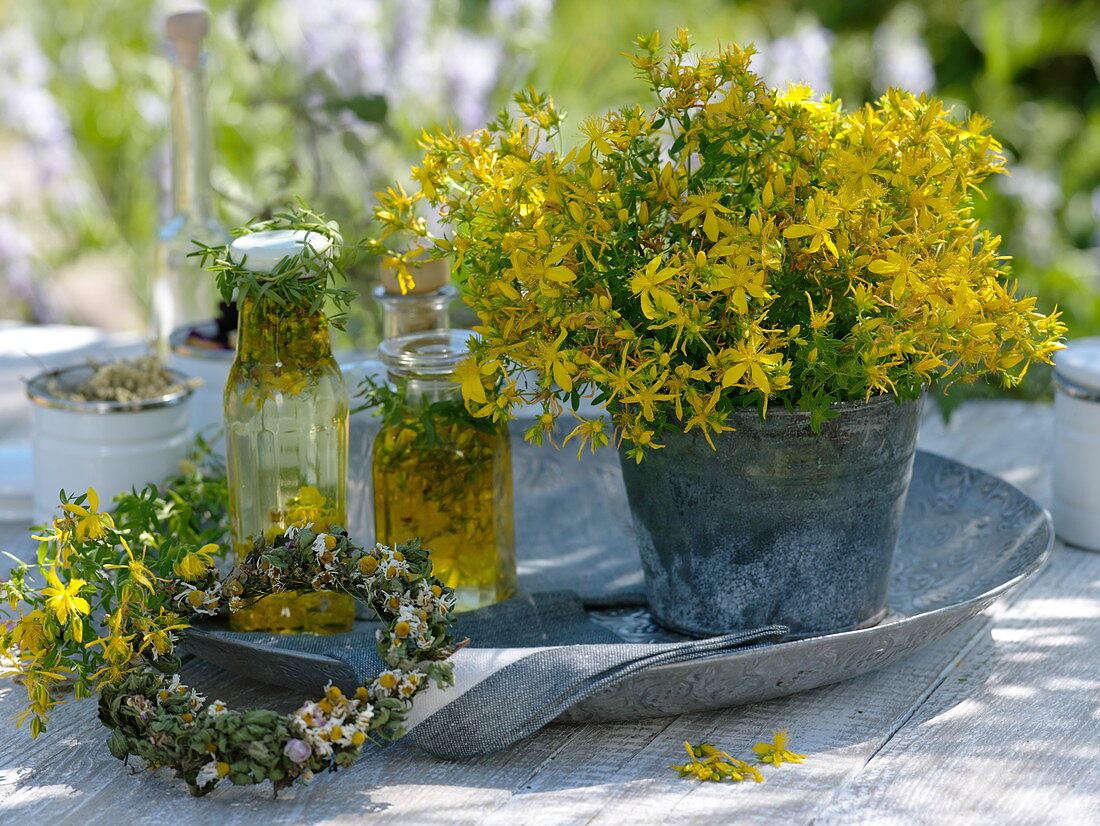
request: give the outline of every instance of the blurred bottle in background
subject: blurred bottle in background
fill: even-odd
[[[187,255],[195,250],[193,239],[212,246],[227,243],[228,233],[215,216],[213,191],[210,183],[211,135],[207,117],[207,96],[203,42],[209,28],[209,15],[203,10],[172,13],[166,20],[165,32],[173,71],[170,113],[170,206],[168,217],[158,233],[153,292],[154,337],[162,353],[166,353],[174,330],[184,344],[232,351],[231,338],[237,322],[220,310],[213,276]]]

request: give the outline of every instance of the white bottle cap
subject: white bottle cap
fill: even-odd
[[[1071,384],[1092,391],[1100,391],[1100,337],[1086,337],[1067,342],[1066,348],[1054,354],[1055,370],[1060,377]]]
[[[301,256],[304,246],[308,244],[315,256],[325,254],[331,246],[331,240],[322,234],[301,230],[272,230],[253,233],[236,238],[231,244],[230,251],[234,261],[253,272],[262,273],[271,273],[284,258]]]

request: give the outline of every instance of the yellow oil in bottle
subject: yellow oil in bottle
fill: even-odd
[[[292,591],[285,593],[272,594],[229,614],[231,630],[247,632],[333,634],[351,630],[355,616],[354,600],[346,594],[329,591],[305,592]],[[251,546],[243,545],[237,549],[237,553],[247,553]]]
[[[345,523],[348,405],[346,386],[331,352],[325,316],[308,308],[246,302],[241,313],[237,357],[230,371],[225,398],[227,469],[229,481],[231,529],[236,553],[248,553],[254,537],[302,524],[322,533]],[[348,595],[329,591],[275,593],[229,613],[232,630],[280,633],[334,633],[352,630],[355,601]]]
[[[373,471],[376,534],[378,541],[389,545],[419,536],[423,546],[431,550],[435,576],[455,591],[457,610],[477,608],[510,597],[515,591],[514,531],[510,455],[507,437],[503,432],[487,433],[460,423],[439,423],[434,429],[433,444],[426,444],[418,422],[410,420],[397,427],[384,426],[374,444]]]

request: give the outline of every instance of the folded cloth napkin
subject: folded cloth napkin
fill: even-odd
[[[506,748],[549,723],[577,702],[642,670],[665,664],[710,657],[738,648],[777,642],[788,633],[785,626],[770,626],[747,632],[664,644],[625,643],[609,629],[590,618],[581,599],[574,592],[562,591],[525,595],[459,615],[454,628],[456,639],[470,638],[470,644],[452,655],[456,685],[442,691],[433,687],[420,695],[409,718],[409,738],[424,750],[447,759],[458,759]],[[357,622],[357,630],[345,634],[317,636],[219,632],[219,636],[260,644],[324,654],[345,662],[361,684],[371,681],[385,667],[376,652],[373,626]]]

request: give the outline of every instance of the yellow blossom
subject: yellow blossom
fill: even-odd
[[[679,303],[670,291],[663,286],[680,272],[680,268],[675,266],[661,267],[662,259],[656,256],[639,272],[634,275],[630,282],[631,290],[640,297],[642,313],[646,318],[655,319],[663,315],[674,314],[680,311]]]
[[[786,730],[778,730],[773,733],[773,743],[760,742],[753,746],[753,751],[758,755],[761,762],[768,763],[778,766],[785,762],[802,763],[806,756],[794,753],[787,749],[789,737]]]
[[[51,567],[44,572],[48,585],[41,590],[42,594],[47,597],[46,608],[54,614],[60,623],[64,624],[68,619],[70,614],[74,616],[91,613],[91,607],[88,601],[77,594],[87,584],[85,580],[75,578],[64,584],[59,580],[55,568]]]
[[[22,650],[36,656],[42,651],[49,639],[45,630],[46,615],[42,610],[36,609],[19,617],[10,633],[12,642]]]
[[[821,207],[822,199],[819,197],[809,201],[806,210],[806,223],[789,225],[783,232],[783,237],[790,239],[795,239],[810,236],[810,244],[806,252],[815,253],[823,246],[836,258],[839,254],[830,234],[837,226],[839,222],[837,218],[832,216],[819,217],[818,211]]]
[[[719,214],[728,214],[732,211],[718,202],[723,193],[715,192],[710,192],[697,195],[688,196],[686,200],[687,206],[683,211],[677,223],[683,223],[692,221],[702,214],[703,218],[702,227],[705,234],[711,241],[719,240],[720,223]]]
[[[141,558],[135,557],[126,540],[122,538],[121,543],[127,553],[128,561],[125,565],[111,564],[106,564],[102,567],[109,569],[124,569],[128,572],[130,582],[154,591],[156,577],[144,562],[144,552]]]
[[[107,513],[98,512],[99,500],[98,495],[94,488],[89,488],[87,492],[87,507],[66,502],[62,508],[76,517],[75,538],[79,542],[100,540],[106,536],[107,528],[115,526],[112,517]]]
[[[185,580],[195,580],[205,574],[214,564],[213,557],[219,550],[219,545],[212,543],[208,543],[197,550],[187,552],[173,565],[173,571],[176,575]]]

